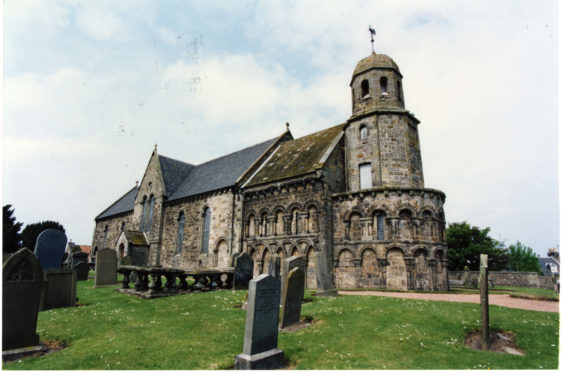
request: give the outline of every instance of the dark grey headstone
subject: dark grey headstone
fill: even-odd
[[[306,277],[307,267],[306,260],[303,258],[298,256],[294,256],[284,260],[284,265],[282,265],[281,278],[281,294],[283,294],[287,276],[290,271],[295,267],[299,267],[305,275],[305,286],[306,284]]]
[[[77,279],[77,281],[84,281],[88,279],[89,271],[90,271],[88,262],[80,262],[74,266],[73,270],[76,271]]]
[[[117,282],[117,263],[116,252],[109,248],[105,248],[97,252],[96,256],[95,275],[95,280],[94,287],[116,284]]]
[[[40,262],[43,270],[54,268],[60,268],[62,264],[62,260],[67,242],[67,237],[63,231],[56,229],[47,229],[40,233],[37,239],[34,251]]]
[[[131,256],[132,260],[132,265],[137,266],[146,266],[148,262],[149,248],[146,246],[131,246],[130,249],[129,255]]]
[[[80,251],[81,252],[78,252],[72,253],[71,258],[71,263],[70,267],[73,268],[79,263],[82,262],[88,263],[88,254]]]
[[[243,353],[236,356],[235,369],[276,369],[283,367],[283,351],[277,348],[278,340],[279,300],[280,283],[278,279],[268,274],[262,274],[257,278],[250,281],[249,289]]]
[[[59,269],[50,269],[45,271],[45,274],[47,281],[44,299],[43,309],[47,309],[76,306],[76,295],[77,277],[76,273],[73,269],[65,268],[61,268]]]
[[[253,270],[254,262],[252,258],[245,252],[235,256],[234,261],[234,289],[247,289],[250,281],[253,276]]]
[[[120,260],[120,265],[123,266],[128,266],[133,265],[132,257],[128,255],[123,257]]]
[[[280,281],[281,273],[281,257],[277,255],[273,255],[269,263],[269,269],[268,273],[273,276],[279,279]]]
[[[34,254],[28,248],[23,248],[8,258],[3,264],[3,303],[2,310],[3,316],[2,339],[2,350],[8,350],[38,345],[39,337],[36,332],[37,320],[41,295],[45,284],[41,264]]]
[[[289,273],[285,281],[284,292],[282,295],[281,303],[282,307],[280,327],[284,328],[290,325],[298,323],[300,319],[301,308],[304,295],[305,277],[304,272],[298,267],[294,267]]]

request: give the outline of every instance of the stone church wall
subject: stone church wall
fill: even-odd
[[[336,286],[342,288],[370,287],[377,288],[443,290],[447,289],[446,251],[446,244],[444,232],[444,214],[442,208],[444,196],[441,192],[425,189],[375,188],[358,192],[335,194],[333,198],[334,226],[334,276]]]
[[[233,200],[235,196],[230,190],[210,195],[167,204],[164,209],[162,243],[160,258],[161,266],[188,269],[202,269],[229,266],[233,242],[236,246],[237,237],[232,237],[232,222]],[[204,216],[204,211],[207,206],[210,210],[210,224],[208,253],[202,253]],[[184,213],[185,219],[183,238],[180,251],[178,251],[178,235],[180,211]],[[239,209],[239,205],[234,207]]]
[[[130,229],[132,226],[132,211],[131,213],[119,215],[114,217],[96,221],[92,244],[92,252],[96,252],[104,248],[104,238],[106,226],[107,226],[107,235],[105,247],[117,250],[116,245],[124,223],[125,229]]]

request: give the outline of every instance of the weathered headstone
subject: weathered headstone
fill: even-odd
[[[36,332],[37,320],[41,294],[45,284],[41,264],[34,254],[26,247],[12,255],[3,264],[3,309],[2,350],[8,350],[38,345],[39,337]]]
[[[238,254],[234,257],[234,289],[247,289],[250,281],[253,276],[253,270],[254,262],[252,258],[245,252]]]
[[[109,248],[105,248],[97,252],[96,256],[95,275],[95,281],[94,286],[96,287],[115,284],[117,283],[117,263],[116,252]]]
[[[149,247],[145,246],[131,246],[130,249],[129,255],[131,256],[132,260],[132,265],[137,266],[146,266],[148,262]]]
[[[244,339],[244,348],[242,354],[237,355],[235,362],[235,369],[277,369],[283,367],[283,351],[277,348],[278,344],[278,329],[280,284],[278,279],[268,274],[263,274],[249,282],[248,301],[246,320],[246,325]]]
[[[282,265],[281,278],[281,294],[283,294],[287,276],[290,271],[295,267],[299,267],[305,275],[305,287],[306,285],[306,272],[307,268],[306,261],[304,258],[298,256],[294,256],[284,260],[284,265]]]
[[[300,319],[301,309],[304,293],[305,279],[304,272],[298,267],[294,267],[289,273],[285,280],[284,292],[282,293],[281,302],[282,307],[280,327],[284,328],[290,325],[298,323]]]
[[[322,296],[329,297],[338,295],[337,290],[334,285],[331,267],[329,267],[326,256],[325,252],[317,252],[313,254],[313,259],[315,263],[316,272],[317,286],[318,290],[316,294],[318,296]]]
[[[76,252],[71,254],[71,263],[70,267],[73,268],[78,264],[78,263],[83,262],[87,263],[88,259],[88,254],[80,251],[81,252]]]
[[[279,279],[280,281],[281,271],[281,257],[277,255],[273,255],[269,263],[268,273],[273,276]]]
[[[128,255],[123,257],[122,257],[119,264],[122,266],[128,266],[132,265],[132,257]]]
[[[84,281],[88,279],[89,271],[90,271],[89,266],[87,262],[80,262],[74,266],[73,270],[76,271],[77,281]]]
[[[480,299],[481,309],[482,343],[482,350],[488,350],[490,345],[489,330],[489,313],[488,278],[488,256],[484,254],[480,254]]]
[[[73,269],[65,268],[60,268],[58,269],[50,269],[45,271],[47,282],[45,291],[43,309],[49,309],[75,306],[76,302],[77,273]]]
[[[56,229],[47,229],[40,233],[37,239],[34,251],[40,262],[43,270],[54,268],[60,268],[63,261],[62,261],[67,241],[67,237],[63,231]]]

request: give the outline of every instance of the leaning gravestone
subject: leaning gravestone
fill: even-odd
[[[258,278],[251,280],[249,286],[243,354],[237,355],[235,362],[235,369],[277,369],[283,367],[283,351],[277,348],[278,344],[279,295],[280,288],[280,284],[278,279],[268,274],[262,274]]]
[[[105,248],[97,252],[96,256],[95,275],[95,280],[94,287],[116,284],[117,282],[117,263],[116,252],[109,248]]]
[[[284,260],[284,265],[282,265],[281,278],[281,294],[283,294],[285,290],[284,289],[286,281],[288,274],[292,269],[296,267],[300,268],[305,276],[305,286],[306,284],[306,274],[307,268],[306,261],[303,257],[294,256]]]
[[[40,233],[37,239],[34,251],[40,262],[43,269],[45,270],[53,268],[60,268],[63,262],[64,253],[67,242],[67,237],[63,231],[56,229],[47,229]]]
[[[298,323],[300,319],[301,309],[304,293],[305,278],[304,273],[299,267],[294,267],[289,273],[285,281],[284,291],[281,300],[282,307],[280,327],[284,328],[290,325]]]
[[[88,259],[88,254],[84,252],[76,252],[71,254],[71,262],[70,267],[73,268],[74,268],[78,263],[83,262],[87,263]]]
[[[128,266],[132,265],[132,257],[128,255],[122,257],[119,262],[120,266]]]
[[[234,289],[247,289],[250,281],[253,276],[253,270],[254,262],[252,258],[246,252],[240,253],[242,254],[237,254],[234,258]]]
[[[77,279],[77,281],[84,281],[88,279],[89,271],[90,271],[89,266],[87,262],[80,262],[74,266],[73,270],[76,271]]]
[[[3,265],[3,309],[2,350],[9,350],[39,345],[39,337],[36,332],[37,319],[41,294],[45,284],[41,264],[34,254],[28,248],[23,248],[11,256]]]
[[[45,291],[43,309],[49,309],[67,307],[72,307],[76,305],[76,297],[77,275],[75,270],[67,268],[61,268],[57,269],[50,269],[45,271],[47,282]]]
[[[278,255],[273,255],[269,263],[268,273],[273,276],[280,280],[281,270],[281,257]]]

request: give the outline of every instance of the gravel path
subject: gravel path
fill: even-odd
[[[386,292],[369,291],[338,291],[339,294],[346,295],[379,296],[412,299],[456,302],[479,303],[480,299],[479,294],[453,294],[431,293]],[[545,301],[514,298],[506,294],[489,294],[489,300],[490,304],[512,308],[549,312],[559,312],[559,302],[555,301]]]

